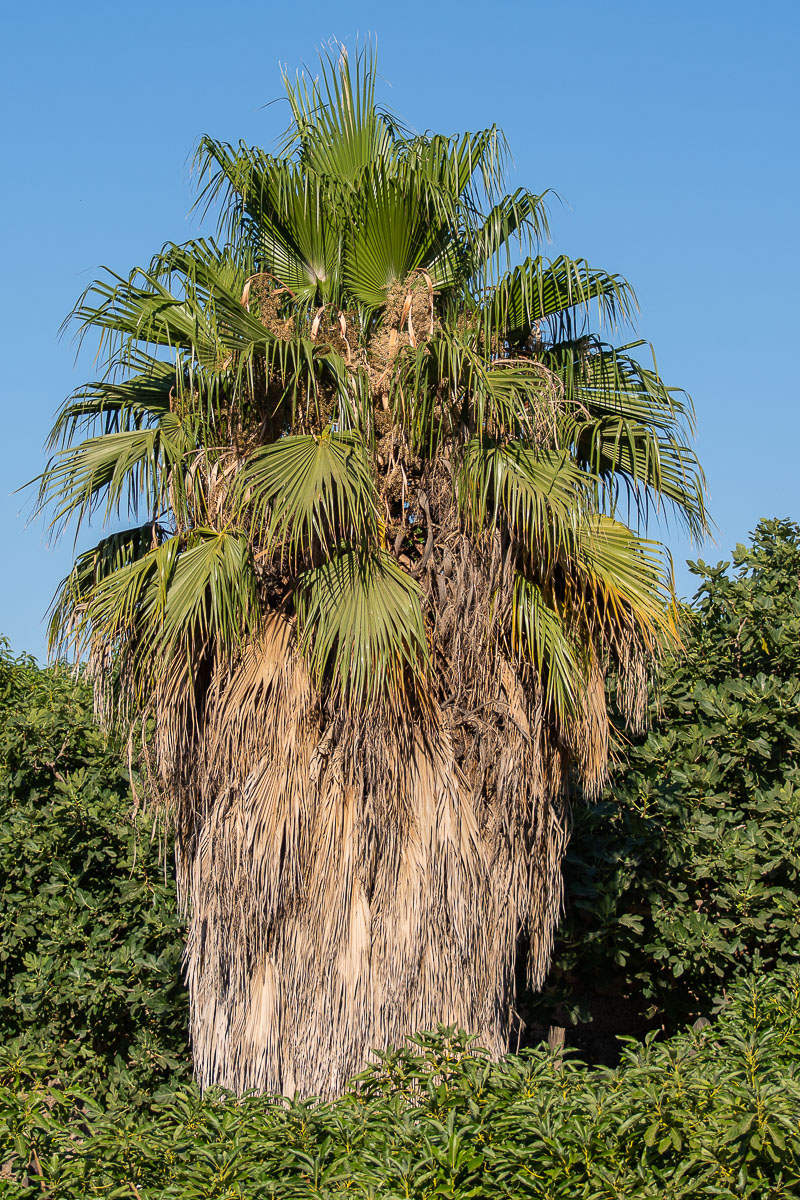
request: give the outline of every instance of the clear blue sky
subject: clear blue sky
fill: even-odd
[[[12,7],[4,18],[1,82],[5,181],[2,191],[3,280],[0,295],[3,412],[0,628],[16,649],[44,655],[43,613],[70,560],[71,543],[48,549],[41,525],[25,527],[25,499],[10,492],[42,468],[42,445],[54,410],[68,391],[92,374],[92,350],[77,363],[69,339],[57,340],[58,325],[102,263],[122,271],[144,262],[168,239],[182,240],[194,234],[189,156],[200,134],[270,144],[287,121],[283,105],[264,106],[280,95],[279,64],[313,64],[320,42],[376,34],[384,101],[417,128],[449,133],[500,123],[514,151],[513,185],[555,189],[565,203],[553,206],[553,253],[566,253],[628,276],[640,296],[640,333],[654,342],[663,376],[693,394],[718,539],[701,553],[716,562],[764,516],[800,517],[797,338],[800,237],[798,233],[800,5],[797,0],[578,0],[476,3],[411,0],[391,5],[357,2],[284,4],[171,0],[128,3],[44,1]],[[672,539],[681,592],[689,590],[685,541]]]

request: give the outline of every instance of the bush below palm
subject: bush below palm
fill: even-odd
[[[428,1198],[529,1197],[533,1200],[614,1200],[621,1196],[655,1200],[790,1200],[800,1189],[800,976],[790,971],[784,978],[763,976],[740,985],[713,1027],[660,1043],[627,1044],[618,1070],[590,1069],[541,1049],[495,1063],[452,1029],[423,1035],[380,1057],[339,1100],[331,1104],[232,1096],[185,1085],[157,1096],[147,1109],[99,1106],[84,1090],[49,1074],[33,1057],[0,1051],[0,1144],[5,1145],[4,1175],[19,1196],[139,1196],[143,1200],[232,1200],[251,1196]]]
[[[14,658],[0,638],[0,1038],[6,1048],[38,1062],[43,1077],[58,1077],[90,1092],[99,1103],[122,1091],[130,1104],[168,1081],[174,1083],[191,1076],[186,996],[180,980],[183,929],[178,918],[174,879],[150,834],[149,823],[135,828],[131,820],[132,800],[122,748],[93,721],[91,689],[63,668],[40,669],[27,657]]]

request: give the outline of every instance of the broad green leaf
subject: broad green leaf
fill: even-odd
[[[428,657],[420,589],[387,552],[344,549],[301,578],[297,599],[302,648],[316,682],[321,685],[326,676],[345,698],[359,702],[371,700],[387,691],[396,698],[422,680]]]

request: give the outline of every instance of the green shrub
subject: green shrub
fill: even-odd
[[[0,642],[0,1037],[45,1056],[54,1071],[75,1072],[96,1090],[137,1083],[146,1090],[166,1079],[188,1075],[187,1010],[180,979],[181,933],[176,911],[174,883],[146,832],[138,836],[130,820],[132,803],[121,748],[94,724],[89,689],[64,668],[39,669],[30,658],[12,658],[5,644]]]
[[[480,1054],[467,1055],[468,1039],[447,1030],[413,1039],[406,1048],[386,1053],[341,1100],[331,1104],[280,1102],[207,1093],[202,1100],[193,1086],[180,1086],[154,1101],[149,1112],[119,1104],[103,1109],[79,1089],[48,1076],[37,1061],[0,1057],[0,1141],[6,1143],[6,1195],[77,1197],[199,1198],[348,1196],[398,1198],[530,1197],[551,1200],[602,1200],[615,1198],[746,1197],[756,1200],[796,1197],[800,1188],[800,972],[783,981],[764,976],[742,985],[712,1026],[662,1042],[627,1043],[619,1069],[586,1068],[540,1049],[493,1063]]]
[[[44,669],[0,651],[0,1197],[209,1197],[496,1197],[602,1200],[620,1197],[740,1197],[769,1200],[800,1195],[800,778],[800,526],[765,521],[729,565],[695,566],[702,585],[687,619],[686,655],[663,666],[660,712],[649,735],[625,750],[604,801],[578,813],[567,869],[569,905],[547,994],[531,1001],[535,1018],[546,1022],[588,1017],[610,1033],[654,1025],[644,1042],[624,1041],[618,1068],[581,1066],[569,1053],[535,1049],[493,1064],[451,1030],[422,1036],[380,1058],[338,1103],[327,1105],[199,1093],[190,1080],[185,996],[178,977],[182,942],[168,860],[130,818],[132,803],[120,746],[96,727],[86,686],[63,669]],[[701,1015],[712,1015],[712,1024],[662,1039],[656,1029],[681,1026]]]
[[[770,971],[800,960],[800,527],[787,521],[763,521],[748,547],[738,545],[731,564],[693,565],[701,586],[687,618],[685,654],[664,664],[660,686],[661,706],[650,735],[624,751],[602,803],[578,812],[566,867],[567,907],[547,992],[531,1006],[544,1023],[594,1018],[597,1026],[614,1029],[635,1028],[639,1017],[673,1029],[708,1013],[737,977],[753,970]]]

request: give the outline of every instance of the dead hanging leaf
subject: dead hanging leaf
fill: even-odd
[[[347,321],[344,313],[340,311],[339,314],[339,324],[342,340],[344,343],[346,350],[345,358],[348,363],[351,361],[352,355],[350,343],[347,337]]]
[[[324,311],[324,305],[316,311],[312,320],[310,331],[310,337],[311,341],[316,341],[319,331],[322,318]]]
[[[434,287],[430,274],[423,270],[415,270],[408,276],[394,281],[388,290],[379,326],[371,336],[367,352],[371,390],[376,397],[383,397],[392,365],[403,345],[416,349],[435,333]]]
[[[256,301],[258,318],[265,327],[276,336],[285,339],[292,335],[294,327],[294,317],[284,318],[280,311],[286,297],[294,297],[293,291],[268,272],[260,272],[248,277],[244,285],[241,298],[241,305],[250,313],[252,300]]]
[[[353,349],[348,334],[348,314],[332,305],[323,305],[315,311],[310,328],[310,340],[314,342],[320,341],[342,356],[348,364],[353,360]]]
[[[432,278],[427,271],[421,270],[420,273],[425,280],[427,285],[429,298],[430,315],[429,326],[429,337],[433,336],[435,329],[434,298],[434,287]]]

